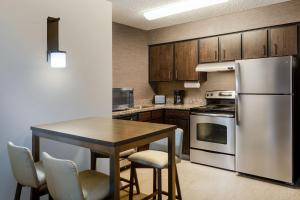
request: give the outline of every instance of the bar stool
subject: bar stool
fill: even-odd
[[[94,152],[91,151],[91,168],[92,170],[96,170],[96,159],[99,158],[110,158],[106,155]],[[120,153],[120,161],[123,159],[127,159],[128,157],[128,156],[132,155],[132,154],[137,152],[137,150],[135,149],[130,149],[125,151],[124,151]],[[137,173],[135,169],[133,172],[134,180],[133,184],[136,188],[136,194],[140,194],[139,181],[138,183]],[[130,180],[126,179],[127,178],[120,177],[120,180],[128,184],[126,184],[121,187],[120,186],[120,190],[123,190],[130,187]]]
[[[12,171],[14,176],[17,181],[16,193],[14,199],[19,200],[21,195],[22,187],[31,187],[31,194],[30,199],[33,200],[39,199],[39,197],[49,193],[47,188],[45,174],[43,164],[41,161],[34,163],[31,151],[27,148],[14,145],[12,142],[8,142],[7,147]],[[50,195],[49,194],[49,199],[52,199]]]
[[[152,198],[155,199],[158,195],[158,200],[162,200],[162,195],[168,195],[168,193],[162,190],[162,180],[161,173],[162,169],[168,168],[168,142],[167,138],[151,143],[148,150],[135,153],[129,156],[127,159],[131,161],[130,182],[130,186],[129,199],[132,200],[133,196],[133,178],[134,180],[133,174],[136,168],[153,168],[153,193],[145,197],[144,200]],[[183,130],[178,128],[175,130],[176,135],[175,144],[176,146],[175,151],[176,149],[176,163],[179,163],[182,153]],[[177,168],[175,165],[176,173],[176,184],[177,194],[176,199],[182,199],[181,192],[178,175]],[[156,180],[157,179],[158,185],[157,187]]]
[[[43,159],[49,191],[55,200],[95,200],[104,199],[108,198],[109,194],[109,176],[99,172],[92,170],[86,170],[78,173],[77,166],[73,161],[67,160],[58,159],[51,157],[48,153],[43,152]]]

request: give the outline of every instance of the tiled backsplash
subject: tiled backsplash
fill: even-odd
[[[179,81],[169,82],[164,82],[158,83],[158,85],[157,94],[161,94],[166,95],[167,99],[167,103],[173,103],[173,91],[176,89],[180,89],[185,90],[185,95],[184,102],[188,104],[203,104],[204,101],[205,103],[205,92],[209,90],[235,90],[235,83],[234,72],[216,72],[212,73],[208,73],[207,81],[203,83],[201,83],[200,88],[194,89],[188,89],[183,86],[184,82]]]

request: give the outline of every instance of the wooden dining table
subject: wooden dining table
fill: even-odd
[[[40,160],[40,138],[44,138],[87,148],[94,152],[108,156],[110,160],[110,199],[119,200],[120,198],[120,167],[119,156],[120,152],[148,144],[159,139],[168,138],[168,199],[175,199],[175,135],[176,126],[172,125],[142,122],[96,117],[87,118],[74,120],[48,124],[33,126],[31,127],[32,133],[32,151],[34,159],[36,162]]]

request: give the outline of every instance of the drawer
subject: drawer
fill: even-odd
[[[144,112],[138,113],[138,121],[144,121],[142,122],[149,121],[151,120],[151,111],[146,111],[148,112]]]
[[[231,155],[223,154],[219,153],[215,153],[199,150],[195,149],[191,149],[190,152],[190,161],[194,163],[197,163],[212,166],[216,167],[230,170],[235,171],[235,156]]]
[[[166,120],[168,118],[177,118],[190,120],[189,119],[190,112],[185,110],[184,111],[178,110],[166,110],[165,113]]]
[[[152,119],[156,119],[163,118],[163,111],[161,110],[155,110],[153,111],[152,112]]]
[[[164,123],[163,119],[161,118],[157,118],[159,119],[153,119],[150,121],[148,122],[155,123]]]

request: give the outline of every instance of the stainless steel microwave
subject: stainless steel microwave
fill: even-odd
[[[113,88],[112,97],[113,95],[113,111],[124,110],[129,109],[127,108],[132,108],[134,105],[134,92],[133,88]]]

